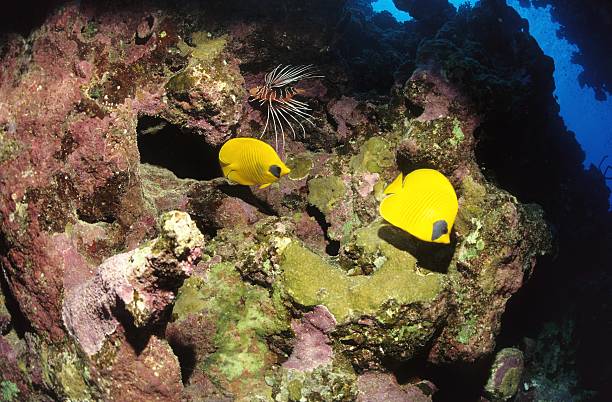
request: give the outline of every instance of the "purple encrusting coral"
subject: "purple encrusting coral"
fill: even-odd
[[[305,314],[301,320],[292,320],[291,327],[295,335],[295,339],[292,352],[287,361],[283,363],[283,367],[290,369],[294,369],[304,371],[312,370],[322,365],[328,364],[332,362],[333,353],[329,337],[326,335],[335,328],[336,322],[333,316],[325,306],[316,306],[312,311]]]

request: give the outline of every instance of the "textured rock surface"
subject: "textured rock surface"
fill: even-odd
[[[30,37],[8,36],[0,55],[0,260],[2,264],[0,318],[0,388],[18,400],[323,401],[430,400],[436,391],[442,400],[459,391],[436,369],[450,366],[450,377],[492,355],[508,300],[533,272],[537,257],[551,250],[551,233],[541,206],[557,225],[568,210],[570,223],[586,218],[580,206],[589,205],[591,226],[581,235],[561,226],[557,235],[563,244],[606,241],[592,234],[601,229],[603,178],[583,173],[576,145],[562,127],[518,131],[501,139],[493,134],[503,116],[521,116],[523,109],[543,110],[537,103],[552,105],[551,65],[526,33],[518,16],[494,0],[455,13],[446,2],[401,2],[418,20],[404,25],[373,14],[368,3],[333,1],[262,3],[249,0],[180,5],[180,9],[86,2],[67,5],[55,11]],[[264,190],[230,185],[218,179],[217,153],[220,144],[232,135],[254,135],[262,129],[266,116],[247,102],[246,93],[279,63],[316,64],[327,77],[299,87],[316,119],[304,138],[288,138],[283,154],[293,172]],[[430,166],[448,175],[458,194],[460,206],[450,245],[424,244],[381,220],[377,212],[384,188],[401,171]],[[487,42],[488,36],[507,45],[498,50]],[[544,119],[560,123],[553,106]],[[510,136],[534,147],[522,150]],[[563,146],[575,152],[562,160]],[[535,184],[524,178],[551,178]],[[574,258],[560,263],[581,266]],[[263,7],[271,14],[253,13]],[[522,172],[513,181],[512,169]]]
[[[358,402],[427,402],[432,400],[430,396],[424,393],[420,388],[415,385],[400,386],[392,375],[379,373],[370,372],[359,375],[358,382],[359,393],[357,399]]]
[[[162,215],[160,236],[148,244],[126,253],[118,254],[104,261],[98,268],[94,277],[88,281],[69,290],[64,298],[63,317],[65,327],[89,356],[98,353],[107,337],[115,332],[120,323],[122,313],[127,313],[137,328],[147,325],[160,318],[164,311],[174,300],[175,293],[186,277],[190,276],[194,266],[200,258],[203,241],[202,235],[186,213],[174,211]]]

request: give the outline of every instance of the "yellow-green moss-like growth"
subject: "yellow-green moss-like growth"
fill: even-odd
[[[361,346],[346,348],[349,353],[354,352],[352,358],[357,361],[372,360],[372,354],[392,355],[397,358],[408,358],[423,348],[434,332],[442,316],[441,309],[431,309],[432,305],[445,302],[443,274],[418,268],[416,260],[409,252],[401,250],[386,242],[379,234],[384,224],[378,222],[357,231],[354,242],[364,256],[363,260],[369,260],[378,266],[372,275],[360,275],[350,276],[339,267],[331,264],[325,258],[314,253],[296,241],[291,242],[284,250],[281,261],[282,275],[282,289],[292,302],[305,307],[325,305],[337,320],[339,327],[335,333],[342,343]]]
[[[0,396],[2,396],[2,401],[11,402],[17,400],[18,395],[20,391],[16,384],[11,381],[3,380],[0,384]]]
[[[473,156],[473,152],[471,147],[472,137],[462,130],[460,121],[453,117],[446,116],[433,120],[424,122],[416,120],[412,120],[406,130],[404,137],[405,141],[412,143],[412,147],[405,148],[418,149],[418,152],[413,152],[408,155],[402,155],[411,161],[415,166],[432,166],[448,175],[467,160],[471,160]]]
[[[372,254],[379,253],[380,268],[371,275],[348,276],[342,269],[329,263],[322,257],[307,249],[297,242],[293,242],[284,250],[281,264],[285,289],[294,301],[305,306],[325,305],[341,324],[364,315],[375,316],[386,313],[382,308],[384,304],[392,300],[399,304],[425,303],[433,301],[439,294],[442,289],[442,274],[417,270],[415,258],[407,252],[398,249],[378,237],[377,230],[382,226],[378,224],[361,230],[357,235],[357,242],[361,243]]]
[[[385,170],[393,167],[395,163],[395,153],[388,141],[380,137],[372,137],[365,142],[362,146],[359,154],[351,158],[350,164],[352,169],[357,172],[383,173]]]
[[[318,177],[311,180],[308,183],[309,192],[308,197],[308,202],[316,207],[325,214],[331,212],[336,205],[344,196],[346,192],[346,188],[342,178],[335,176],[329,176],[325,177]]]
[[[313,166],[312,156],[307,153],[302,153],[294,156],[290,156],[287,161],[287,165],[292,171],[288,174],[289,178],[293,180],[300,180],[308,176],[309,173]]]
[[[172,113],[163,116],[177,124],[183,124],[195,118],[200,119],[204,117],[212,119],[210,123],[229,125],[236,123],[241,113],[242,106],[241,101],[244,97],[243,79],[235,63],[225,49],[227,42],[225,37],[214,38],[209,33],[201,32],[195,32],[191,35],[193,47],[181,41],[178,45],[180,53],[184,56],[189,57],[187,67],[170,78],[165,87],[170,98],[177,100],[176,104],[172,103]]]
[[[4,130],[0,130],[0,164],[14,158],[17,154],[20,148],[19,143],[15,140],[9,137],[9,136]]]
[[[97,390],[91,377],[87,366],[76,352],[74,346],[70,344],[60,345],[47,345],[38,338],[34,338],[34,346],[40,359],[42,370],[42,380],[49,389],[53,389],[62,400],[96,400],[100,399],[99,389]]]
[[[358,392],[356,384],[357,377],[350,364],[334,362],[334,363],[318,367],[311,371],[301,371],[292,369],[280,368],[276,369],[268,381],[273,387],[273,393],[274,401],[282,402],[305,401],[327,401],[331,402],[352,401],[356,400]]]

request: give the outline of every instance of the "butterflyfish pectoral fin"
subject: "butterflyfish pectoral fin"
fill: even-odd
[[[228,170],[228,173],[225,175],[226,179],[227,179],[232,182],[235,183],[243,185],[245,184],[244,182],[236,170]]]
[[[401,172],[384,190],[384,194],[394,194],[399,192],[402,190],[403,182],[403,175]]]

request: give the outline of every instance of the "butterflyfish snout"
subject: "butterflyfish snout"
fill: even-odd
[[[290,173],[290,169],[285,165],[276,152],[270,145],[258,139],[247,137],[229,139],[221,148],[219,155],[219,159],[223,174],[227,178],[236,183],[244,185],[259,185],[262,189],[275,182],[283,176]]]
[[[458,209],[458,203],[455,191],[451,184],[445,176],[436,170],[430,169],[418,169],[405,176],[400,174],[383,192],[389,195],[381,202],[379,210],[382,217],[391,224],[409,233],[423,241],[447,244],[450,243],[450,233],[455,220]]]

